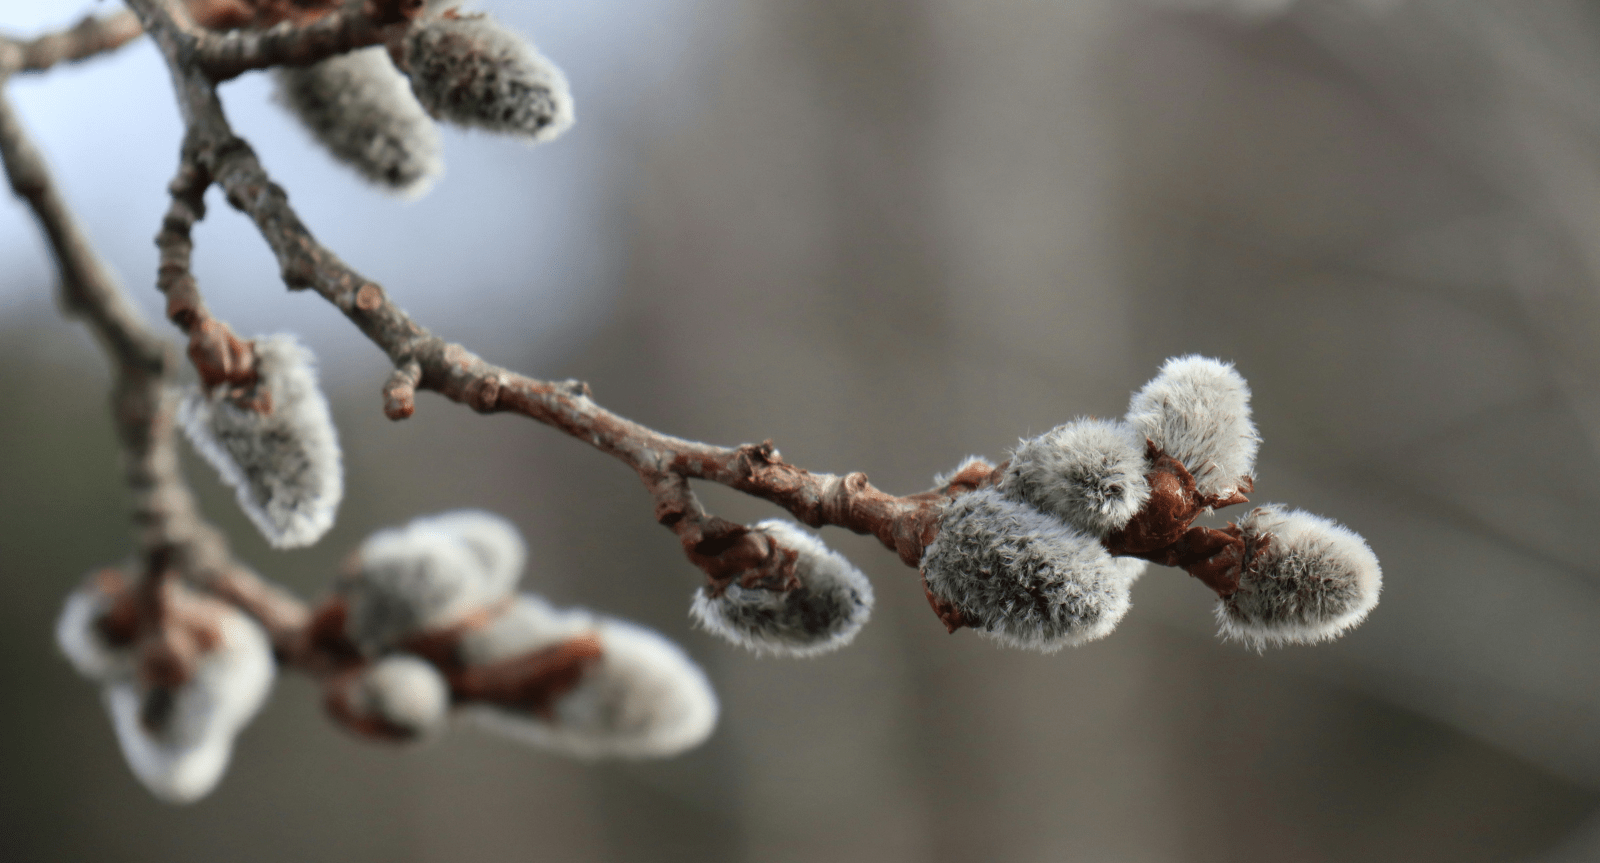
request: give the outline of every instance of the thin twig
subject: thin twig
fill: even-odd
[[[707,513],[688,486],[689,478],[715,482],[776,503],[810,526],[829,524],[876,537],[913,567],[936,529],[938,511],[950,493],[940,490],[899,498],[874,488],[860,472],[842,476],[810,472],[785,462],[771,443],[727,448],[676,438],[639,425],[596,404],[583,383],[541,381],[486,362],[462,346],[438,338],[393,303],[378,284],[359,274],[316,240],[291,207],[283,190],[272,182],[249,145],[232,132],[198,48],[209,36],[187,25],[177,0],[130,0],[167,60],[188,131],[187,141],[203,167],[225,191],[230,204],[250,216],[277,258],[283,279],[291,289],[312,289],[338,308],[391,359],[398,372],[385,387],[386,413],[396,419],[410,415],[414,389],[428,389],[484,413],[517,412],[586,442],[633,467],[654,499],[656,519],[676,532],[689,558],[715,579],[783,564],[760,534]]]
[[[22,40],[0,37],[0,68],[6,73],[43,71],[63,62],[75,62],[118,48],[142,34],[138,18],[131,11],[123,10],[104,17],[86,16],[76,25],[68,30],[44,35],[31,40]]]

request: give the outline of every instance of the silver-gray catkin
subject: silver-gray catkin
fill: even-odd
[[[128,663],[129,673],[115,675],[103,681],[103,694],[120,747],[135,777],[161,801],[179,804],[195,802],[213,790],[225,773],[237,734],[258,712],[270,690],[275,674],[275,661],[266,635],[255,621],[233,607],[219,601],[201,599],[213,605],[213,616],[222,639],[215,649],[203,655],[191,679],[173,691],[154,688],[140,680]]]
[[[347,695],[348,706],[356,716],[373,718],[411,739],[420,739],[436,733],[445,725],[452,704],[449,684],[433,665],[411,654],[395,653],[382,657],[362,672]]]
[[[253,341],[258,384],[242,403],[230,397],[226,383],[207,393],[196,389],[180,405],[179,420],[194,447],[237,492],[237,502],[274,548],[296,548],[313,544],[332,526],[343,492],[342,455],[326,398],[318,385],[314,355],[292,335],[259,336]]]
[[[1057,517],[1083,533],[1101,537],[1124,527],[1149,499],[1145,437],[1122,421],[1082,418],[1056,427],[1043,435],[1022,441],[1015,449],[999,486],[1003,494]]]
[[[293,114],[320,145],[338,160],[351,166],[370,182],[410,195],[421,195],[443,168],[439,131],[412,93],[408,79],[395,68],[383,46],[374,46],[331,57],[305,67],[281,67],[273,70],[277,101]]]
[[[552,646],[577,636],[592,633],[598,640],[601,654],[573,688],[556,699],[547,716],[490,705],[473,705],[468,712],[488,729],[548,750],[583,758],[645,758],[671,756],[702,743],[715,727],[719,709],[714,691],[700,668],[676,645],[658,633],[635,624],[577,609],[555,609],[538,597],[525,594],[487,626],[464,634],[459,653],[468,664],[494,662]]]
[[[819,655],[847,645],[869,619],[875,598],[869,580],[849,561],[808,532],[785,520],[773,519],[754,525],[753,530],[768,535],[779,547],[797,552],[796,571],[801,586],[783,592],[730,584],[718,597],[709,588],[701,587],[693,598],[690,615],[703,630],[757,653],[802,657]]]
[[[1142,568],[1141,561],[1111,557],[1095,537],[1079,532],[1056,518],[987,488],[960,495],[945,507],[937,536],[922,557],[922,572],[930,592],[960,609],[973,628],[1006,645],[1049,652],[1103,637],[1111,632],[1130,607],[1129,585]]]
[[[1260,551],[1249,558],[1242,571],[1238,591],[1217,603],[1216,614],[1222,636],[1238,639],[1258,649],[1268,646],[1331,640],[1362,621],[1377,604],[1382,583],[1380,563],[1366,542],[1357,534],[1325,518],[1297,510],[1271,506],[1254,509],[1238,522],[1248,549]]]
[[[1225,497],[1240,489],[1242,478],[1251,477],[1260,440],[1251,418],[1250,391],[1244,379],[1230,364],[1196,355],[1168,358],[1158,375],[1132,396],[1126,419],[1132,427],[1182,463],[1194,477],[1201,495]]]
[[[466,126],[519,136],[536,143],[553,139],[572,125],[574,118],[571,95],[564,74],[519,35],[482,13],[427,17],[413,24],[404,42],[405,68],[418,101],[436,118]]]
[[[404,527],[381,530],[368,537],[357,551],[358,571],[341,581],[337,587],[347,604],[346,628],[350,638],[369,655],[378,655],[406,640],[407,636],[452,625],[468,615],[511,597],[516,581],[490,570],[472,547],[458,536],[419,519]]]

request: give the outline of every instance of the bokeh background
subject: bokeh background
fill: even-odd
[[[697,579],[625,467],[526,419],[481,416],[428,395],[401,425],[380,415],[381,356],[320,299],[284,291],[260,239],[217,196],[198,233],[197,271],[209,302],[243,333],[297,331],[318,351],[346,449],[349,491],[336,529],[313,550],[269,551],[201,463],[186,466],[209,511],[253,565],[308,597],[322,593],[338,559],[372,529],[454,506],[487,506],[518,522],[533,547],[528,589],[648,623],[677,640],[706,667],[723,699],[722,725],[706,747],[663,763],[578,764],[462,728],[424,749],[397,751],[349,738],[321,718],[314,686],[290,676],[240,742],[230,774],[214,795],[189,809],[160,806],[126,772],[95,692],[55,654],[50,630],[62,598],[84,572],[125,555],[130,537],[106,406],[107,371],[91,340],[54,311],[50,260],[23,207],[0,205],[0,860],[160,861],[1267,861],[1600,860],[1600,583],[1594,551],[1600,482],[1600,7],[1577,0],[1167,0],[544,0],[485,3],[568,70],[581,121],[565,138],[532,150],[484,135],[447,134],[448,175],[421,201],[390,200],[328,161],[272,103],[264,75],[226,85],[225,105],[321,238],[439,332],[534,376],[585,378],[607,406],[667,432],[728,444],[772,438],[791,461],[910,493],[969,453],[992,455],[1075,414],[1116,415],[1166,356],[1197,351],[1234,361],[1253,386],[1263,444],[1256,497],[1335,516],[1367,537],[1385,566],[1385,597],[1369,622],[1335,644],[1256,653],[1216,640],[1207,591],[1176,571],[1152,568],[1116,634],[1053,657],[1005,651],[969,634],[945,635],[911,573],[872,540],[824,531],[875,580],[880,608],[853,648],[814,661],[757,660],[689,628],[685,609]],[[176,154],[176,110],[153,47],[140,42],[117,55],[9,86],[94,235],[154,321],[154,236]],[[67,23],[91,3],[8,0],[0,23],[18,35]],[[703,494],[720,514],[746,521],[773,515],[767,506],[712,487]]]

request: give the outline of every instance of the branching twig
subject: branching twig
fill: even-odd
[[[138,37],[142,32],[137,16],[126,10],[105,17],[87,16],[71,29],[25,41],[0,37],[0,65],[9,74],[15,72],[40,72],[62,62],[73,62],[115,49]]]
[[[173,364],[170,346],[153,333],[96,253],[61,196],[38,149],[22,127],[8,98],[0,91],[0,152],[12,190],[29,204],[46,235],[60,271],[63,308],[84,320],[105,348],[114,368],[113,416],[125,464],[125,477],[132,492],[142,568],[154,578],[165,577],[166,565],[151,565],[159,558],[254,615],[280,643],[289,643],[304,626],[309,614],[301,602],[265,582],[232,558],[223,535],[200,517],[179,470],[174,432],[175,397],[169,385]],[[5,40],[5,56],[20,56],[18,44]],[[62,44],[64,37],[46,37],[27,44]],[[92,32],[94,28],[80,25],[70,33]],[[102,51],[121,44],[102,40]]]
[[[273,23],[270,16],[277,10],[263,9],[258,13],[255,28],[234,30],[219,34],[190,27],[185,30],[193,38],[191,62],[214,81],[228,80],[247,71],[281,65],[302,66],[357,48],[390,42],[404,31],[407,21],[422,8],[422,0],[353,0],[336,9],[324,8]],[[182,12],[182,7],[172,6],[175,13]],[[182,24],[187,19],[175,18]]]
[[[948,495],[944,490],[897,498],[872,487],[861,472],[842,476],[810,472],[784,462],[770,442],[731,448],[694,442],[663,434],[623,418],[595,403],[583,383],[540,381],[485,362],[465,348],[435,336],[390,301],[381,287],[354,270],[316,241],[248,145],[233,133],[215,92],[215,77],[201,59],[200,46],[211,37],[188,26],[177,0],[130,0],[166,57],[188,131],[186,153],[225,190],[230,204],[250,216],[277,257],[284,280],[291,289],[312,289],[337,307],[392,360],[398,372],[384,388],[386,414],[397,420],[411,414],[414,389],[429,389],[483,413],[515,412],[540,421],[614,456],[637,471],[654,500],[656,520],[676,532],[690,559],[716,579],[784,565],[766,540],[741,526],[707,513],[688,486],[690,478],[715,482],[776,503],[810,526],[833,525],[877,537],[909,566],[915,566],[936,528],[937,510]],[[775,571],[764,574],[782,579],[787,573]]]

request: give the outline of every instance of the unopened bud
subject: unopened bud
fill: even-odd
[[[1111,557],[1096,538],[1077,531],[1055,518],[987,487],[952,499],[942,514],[937,537],[924,553],[921,569],[929,595],[959,617],[960,622],[1007,646],[1050,652],[1097,639],[1110,633],[1130,607],[1129,585],[1143,567],[1143,561]]]
[[[1205,497],[1225,498],[1248,487],[1244,485],[1252,475],[1260,439],[1251,418],[1250,391],[1244,379],[1230,364],[1196,355],[1167,359],[1158,375],[1132,397],[1126,419],[1130,425],[1183,465],[1195,479],[1198,492]]]
[[[1246,549],[1237,591],[1219,601],[1216,612],[1221,635],[1240,640],[1258,649],[1268,646],[1331,640],[1360,623],[1377,604],[1381,587],[1381,568],[1372,550],[1359,535],[1325,518],[1297,510],[1268,505],[1249,512],[1239,523]]]
[[[207,392],[195,391],[183,402],[178,416],[193,446],[237,492],[240,506],[275,548],[294,548],[313,544],[332,526],[343,492],[341,453],[326,398],[318,386],[314,355],[291,335],[258,336],[254,341],[256,383],[246,392],[234,392],[226,382]]]
[[[775,544],[778,554],[795,554],[794,573],[799,585],[787,590],[742,586],[737,578],[720,592],[704,586],[695,593],[689,614],[705,631],[758,653],[800,657],[815,656],[848,645],[870,617],[874,599],[871,583],[857,568],[810,533],[786,521],[774,518],[755,525],[753,531],[766,534]]]
[[[1146,479],[1145,436],[1120,421],[1083,418],[1061,425],[1041,436],[1022,441],[1015,450],[999,487],[1004,495],[1055,516],[1081,532],[1100,538],[1125,526],[1150,498],[1150,488]]]
[[[620,620],[591,614],[581,609],[556,610],[538,597],[525,594],[487,626],[464,633],[458,652],[470,665],[502,661],[579,640],[594,639],[599,652],[582,663],[581,674],[535,710],[496,705],[474,705],[472,711],[486,727],[543,748],[579,757],[665,757],[701,744],[716,725],[718,702],[703,672],[676,645],[654,631]]]
[[[162,801],[186,804],[202,798],[216,786],[227,768],[236,735],[256,714],[270,689],[276,671],[270,644],[260,626],[240,611],[218,600],[181,591],[172,598],[183,605],[183,618],[202,623],[215,637],[185,680],[177,685],[161,685],[141,677],[137,643],[117,644],[107,638],[103,622],[115,597],[92,581],[70,596],[57,625],[58,642],[80,672],[100,683],[120,746],[135,777]]]
[[[534,142],[548,141],[565,131],[573,122],[572,100],[564,74],[518,35],[485,14],[448,14],[422,19],[413,25],[404,43],[405,64],[415,96],[434,117],[467,126],[520,136]]]
[[[384,47],[375,46],[334,56],[305,67],[281,67],[273,71],[277,101],[294,114],[318,142],[338,160],[351,166],[369,181],[411,195],[420,195],[442,170],[441,145],[437,129],[415,97],[405,76],[395,69]]]
[[[398,741],[418,740],[440,731],[446,723],[451,705],[450,689],[444,677],[427,661],[408,654],[391,654],[380,659],[356,674],[352,679],[336,682],[337,688],[329,694],[329,707],[339,719],[363,734]]]
[[[405,527],[382,530],[370,536],[357,551],[358,571],[338,585],[348,604],[347,633],[369,655],[379,654],[413,634],[446,627],[473,613],[511,597],[520,576],[525,551],[512,525],[491,514],[470,510],[415,520]]]

